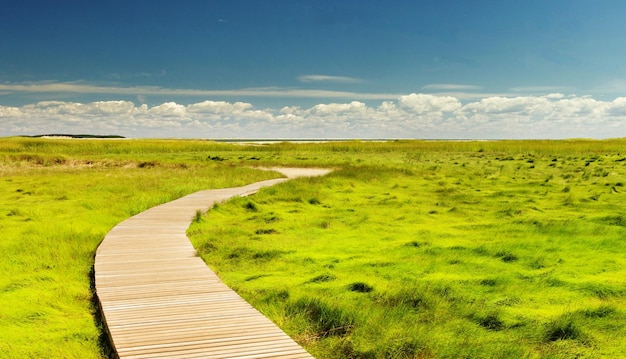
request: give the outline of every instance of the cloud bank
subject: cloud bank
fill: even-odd
[[[85,103],[54,101],[39,102],[18,107],[0,106],[0,136],[31,135],[50,133],[70,133],[111,134],[137,138],[157,137],[164,138],[260,138],[264,139],[327,138],[435,138],[461,139],[592,138],[626,137],[626,96],[609,101],[601,101],[588,97],[565,96],[557,93],[544,96],[489,97],[476,101],[464,103],[457,97],[413,93],[371,106],[359,101],[318,104],[308,108],[293,106],[277,109],[265,108],[261,109],[245,102],[205,101],[184,105],[173,102],[166,102],[156,106],[137,105],[129,101],[104,101]]]
[[[400,94],[380,93],[362,93],[343,91],[308,89],[299,89],[272,87],[249,88],[230,90],[211,90],[176,88],[167,88],[155,86],[105,86],[93,85],[81,82],[39,82],[37,83],[0,83],[0,93],[13,94],[17,93],[26,94],[82,94],[113,95],[122,96],[126,95],[137,96],[153,95],[164,96],[209,97],[218,97],[222,96],[235,97],[260,97],[309,98],[356,99],[367,100],[389,100],[397,98]],[[362,80],[345,77],[338,77],[318,75],[310,75],[299,81],[308,82],[318,81],[354,83]]]

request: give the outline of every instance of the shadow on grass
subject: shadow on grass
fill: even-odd
[[[92,266],[89,274],[90,280],[90,287],[92,295],[91,300],[91,309],[95,324],[99,331],[98,344],[102,356],[111,359],[117,359],[119,358],[112,343],[100,304],[99,299],[97,295],[95,283],[95,271],[94,266]]]

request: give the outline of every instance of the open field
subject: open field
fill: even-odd
[[[316,157],[330,162],[333,153],[344,153],[341,169],[326,177],[294,181],[261,191],[256,197],[236,199],[211,211],[203,222],[194,224],[189,231],[203,258],[224,280],[301,342],[312,354],[320,358],[396,358],[429,357],[522,358],[621,357],[626,351],[626,302],[626,212],[623,206],[626,178],[626,156],[619,142],[612,148],[605,143],[512,143],[414,143],[415,148],[380,144],[358,145],[338,144],[329,152],[300,154],[302,162]]]
[[[162,142],[124,142],[60,140],[5,139],[0,144],[0,268],[0,352],[1,358],[96,358],[105,356],[107,349],[99,341],[101,331],[95,317],[90,275],[96,248],[109,229],[122,220],[153,206],[201,189],[241,185],[278,176],[274,173],[221,164],[192,157],[202,153],[166,145]]]
[[[509,141],[475,142],[402,141],[382,142],[283,143],[246,145],[201,141],[4,139],[0,144],[0,249],[3,254],[0,264],[0,353],[7,358],[41,357],[92,358],[106,356],[94,311],[90,272],[96,247],[107,231],[119,221],[154,205],[200,189],[242,185],[279,175],[251,169],[246,166],[307,166],[335,168],[335,172],[323,178],[298,179],[219,206],[195,222],[189,231],[200,254],[221,277],[319,358],[486,357],[618,357],[626,351],[626,268],[626,212],[623,206],[626,187],[626,141]]]

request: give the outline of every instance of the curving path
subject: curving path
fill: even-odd
[[[196,253],[186,235],[186,231],[197,210],[209,208],[216,203],[234,196],[252,194],[262,187],[269,186],[288,180],[282,178],[259,182],[242,187],[201,191],[145,211],[122,222],[109,232],[98,248],[95,259],[95,285],[101,308],[111,341],[119,358],[313,358],[309,354],[275,325],[219,280]],[[317,176],[326,174],[330,170],[316,169],[282,169],[275,169],[290,178],[302,176]]]

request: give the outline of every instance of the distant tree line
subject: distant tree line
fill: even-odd
[[[41,134],[43,135],[23,136],[21,137],[31,137],[35,138],[48,137],[56,137],[77,138],[77,139],[84,138],[125,138],[124,136],[116,135],[100,135],[80,134]]]

